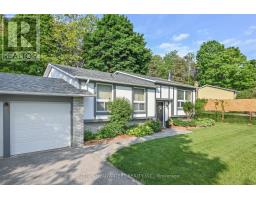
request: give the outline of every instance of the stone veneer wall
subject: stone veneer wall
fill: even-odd
[[[84,142],[84,119],[83,121],[84,110],[83,97],[74,97],[72,103],[72,134],[73,132],[72,139],[72,146],[82,146]]]

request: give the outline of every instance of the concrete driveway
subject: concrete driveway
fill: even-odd
[[[107,144],[101,144],[82,147],[84,148],[71,148],[37,153],[33,153],[21,156],[0,160],[0,184],[92,184],[101,185],[99,184],[108,185],[125,185],[140,184],[139,182],[114,167],[106,161],[107,157],[115,152],[119,149],[134,143],[138,143],[158,138],[172,136],[178,134],[189,133],[172,129],[167,129],[159,133],[141,138],[127,138],[116,142],[114,141]]]

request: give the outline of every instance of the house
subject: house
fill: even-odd
[[[133,113],[132,117],[134,122],[136,122],[151,118],[160,120],[165,127],[165,122],[171,117],[184,116],[185,114],[182,107],[185,101],[195,102],[196,94],[195,87],[169,80],[154,77],[146,76],[118,71],[114,73],[108,73],[99,71],[54,64],[49,64],[44,74],[45,77],[62,79],[79,89],[87,91],[96,96],[88,96],[84,97],[84,120],[85,126],[93,131],[95,131],[102,127],[109,118],[108,104],[114,99],[119,97],[128,99],[131,103],[133,108]]]
[[[61,79],[4,73],[0,73],[0,157],[8,157],[14,155],[32,152],[59,148],[71,146],[79,146],[83,144],[84,122],[84,98],[93,96],[94,95],[85,90],[81,90]]]
[[[210,85],[205,85],[203,86],[198,88],[197,91],[197,98],[202,99],[235,99],[237,94],[237,91],[232,89],[224,88],[216,86]]]

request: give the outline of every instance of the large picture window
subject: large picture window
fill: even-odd
[[[177,107],[181,109],[183,108],[184,101],[185,102],[192,101],[192,93],[191,91],[183,90],[178,90],[177,95]]]
[[[96,110],[99,112],[104,112],[109,111],[109,107],[108,106],[109,104],[112,100],[112,85],[98,84],[97,85],[97,97],[96,101],[97,105],[96,106]]]
[[[133,93],[134,91],[133,107],[135,112],[141,112],[145,111],[145,90],[143,89],[138,88],[134,88]]]

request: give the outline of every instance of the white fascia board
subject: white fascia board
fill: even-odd
[[[156,81],[149,79],[145,78],[135,75],[123,72],[119,71],[117,71],[113,74],[119,73],[129,76],[138,78],[144,80],[149,81],[155,83]]]

